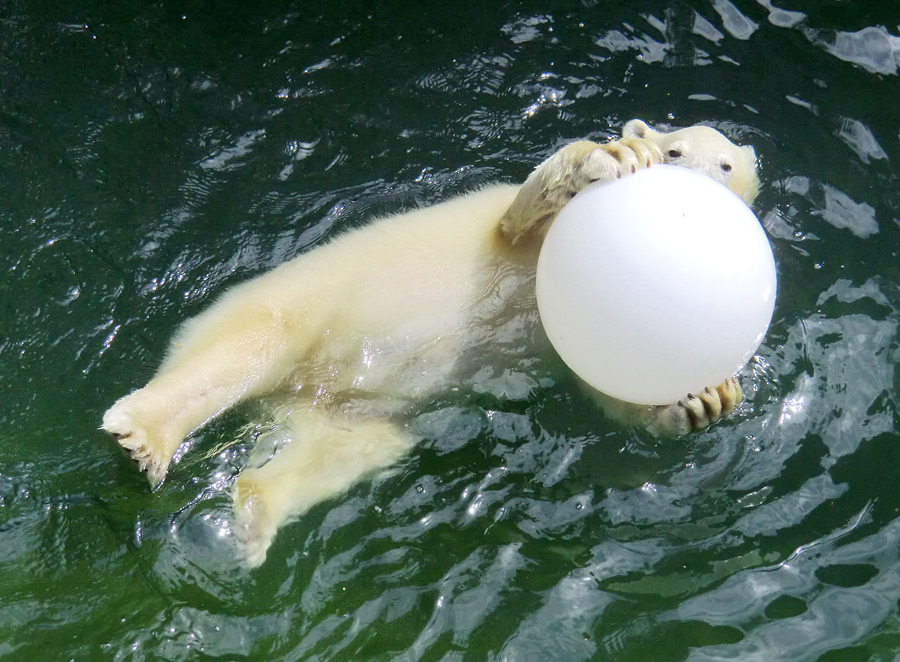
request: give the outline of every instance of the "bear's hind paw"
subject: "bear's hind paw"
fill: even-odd
[[[115,406],[104,414],[102,429],[114,438],[127,457],[133,462],[139,471],[145,474],[152,489],[156,488],[163,480],[166,474],[171,457],[165,456],[157,450],[144,429],[133,424],[130,417]]]
[[[235,521],[235,533],[240,555],[245,566],[249,569],[257,568],[265,561],[268,550],[275,536],[277,527],[266,505],[262,486],[248,476],[240,476],[236,482],[233,494]]]
[[[145,474],[152,489],[158,487],[166,475],[168,467],[168,460],[161,459],[152,451],[146,443],[136,439],[133,433],[123,435],[112,434],[126,455],[135,465],[139,471]]]

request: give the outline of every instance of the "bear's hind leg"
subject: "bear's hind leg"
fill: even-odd
[[[168,466],[183,436],[179,431],[173,429],[165,420],[171,408],[164,399],[150,391],[148,386],[120,399],[103,416],[102,429],[113,436],[120,446],[135,464],[140,472],[144,472],[152,489],[159,485],[167,472]]]
[[[120,399],[104,414],[102,428],[113,436],[146,475],[153,489],[162,481],[174,454],[186,435],[229,407],[246,398],[270,390],[293,369],[292,353],[295,349],[288,340],[284,323],[266,306],[246,306],[239,299],[229,306],[226,296],[225,304],[212,314],[197,319],[189,325],[179,343],[179,349],[165,362],[157,375],[144,387]]]
[[[245,565],[253,569],[262,563],[279,527],[303,514],[317,504],[344,492],[365,475],[389,467],[402,457],[412,447],[412,439],[397,425],[382,419],[341,420],[317,410],[295,412],[290,423],[292,440],[261,467],[247,469],[237,479],[233,492],[236,537]]]

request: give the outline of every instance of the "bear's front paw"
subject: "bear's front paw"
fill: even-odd
[[[683,434],[705,428],[722,417],[732,412],[743,399],[743,393],[737,380],[733,376],[714,388],[708,387],[698,395],[691,394],[674,404],[657,408],[657,426],[664,432]]]
[[[586,156],[582,166],[584,176],[589,182],[610,180],[620,178],[624,175],[635,173],[639,169],[648,168],[663,161],[663,156],[658,146],[651,142],[642,138],[630,137],[606,144],[600,145]]]
[[[154,440],[144,427],[137,424],[128,410],[128,404],[124,398],[118,402],[105,413],[103,418],[102,429],[112,436],[140,471],[145,473],[152,489],[157,487],[165,477],[171,457],[163,448],[164,445]]]
[[[613,180],[663,161],[663,154],[655,143],[643,138],[633,136],[602,145],[589,141],[579,141],[568,144],[542,163],[529,177],[500,221],[500,232],[511,244],[515,244],[538,228],[545,230],[563,207],[580,191],[595,181]]]

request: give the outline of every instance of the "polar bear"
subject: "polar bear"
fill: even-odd
[[[696,126],[666,133],[654,130],[638,119],[625,124],[622,139],[606,144],[583,141],[568,144],[539,165],[521,186],[499,184],[429,207],[387,217],[342,235],[254,279],[230,289],[210,308],[181,326],[159,370],[147,385],[118,400],[103,416],[102,428],[115,437],[155,488],[163,480],[175,452],[189,433],[241,401],[265,397],[283,404],[279,416],[290,424],[293,441],[240,474],[233,489],[237,538],[246,564],[260,565],[279,526],[322,501],[344,491],[363,476],[394,464],[414,443],[403,418],[411,404],[455,383],[466,386],[464,366],[475,361],[502,360],[504,355],[533,351],[537,320],[533,277],[541,241],[557,213],[576,193],[593,181],[618,178],[661,162],[686,166],[722,182],[751,204],[758,188],[753,147],[738,147],[713,128]],[[630,408],[646,424],[680,432],[703,427],[733,409],[743,396],[735,378],[666,407]]]

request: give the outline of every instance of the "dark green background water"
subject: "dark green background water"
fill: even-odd
[[[900,198],[896,165],[900,152],[898,4],[794,0],[781,11],[762,0],[696,2],[257,3],[33,2],[6,0],[0,9],[0,652],[2,660],[822,660],[894,660],[900,649],[900,516],[898,407]],[[281,531],[264,567],[249,574],[236,566],[227,490],[253,444],[252,410],[234,412],[198,435],[194,447],[154,495],[97,425],[112,401],[149,379],[176,324],[233,285],[374,216],[435,202],[490,181],[521,181],[535,164],[571,138],[605,139],[631,117],[678,126],[704,121],[758,150],[764,187],[756,206],[777,254],[781,292],[769,337],[741,378],[748,399],[732,419],[691,438],[662,443],[607,421],[565,383],[536,386],[512,374],[527,396],[502,400],[474,393],[427,403],[419,422],[426,438],[391,480],[366,482]]]

